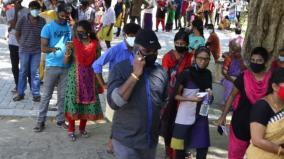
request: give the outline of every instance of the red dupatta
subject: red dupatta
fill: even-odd
[[[74,49],[76,53],[75,55],[77,64],[80,64],[82,66],[91,66],[94,61],[96,58],[97,41],[95,40],[93,40],[86,46],[76,38],[75,37],[73,41],[74,45]]]
[[[257,81],[254,76],[252,72],[248,70],[245,70],[244,73],[244,81],[245,91],[248,98],[251,103],[251,104],[255,104],[257,100],[258,100],[264,97],[266,94],[268,86],[269,80],[271,76],[271,71],[269,71],[264,74],[264,78],[260,81]]]

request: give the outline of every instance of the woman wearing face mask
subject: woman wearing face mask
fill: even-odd
[[[169,78],[169,84],[168,93],[171,98],[170,102],[169,102],[164,114],[162,122],[162,136],[164,137],[166,149],[167,156],[171,156],[172,151],[170,147],[170,143],[172,132],[172,126],[174,123],[174,121],[176,113],[177,104],[174,99],[173,93],[175,88],[175,84],[178,77],[183,70],[188,67],[191,66],[191,61],[193,54],[189,53],[188,50],[188,33],[182,28],[176,34],[174,39],[175,49],[170,51],[164,55],[162,62],[162,66],[167,70]]]
[[[210,50],[205,47],[200,47],[195,51],[194,62],[195,64],[185,70],[180,76],[177,85],[178,90],[175,96],[175,98],[179,103],[177,114],[175,120],[173,135],[171,142],[171,147],[175,149],[176,155],[176,159],[183,159],[192,157],[191,156],[189,149],[196,149],[197,152],[196,157],[198,159],[206,159],[207,152],[210,145],[209,129],[208,116],[203,114],[201,109],[202,105],[205,101],[209,104],[212,102],[212,76],[210,70],[207,69],[210,59]],[[198,93],[199,92],[207,93],[206,97],[199,96]]]
[[[250,116],[250,126],[252,141],[247,151],[247,158],[250,159],[256,158],[261,159],[275,159],[284,158],[284,68],[280,68],[273,71],[268,88],[267,96],[257,102],[252,108]]]
[[[85,129],[87,120],[96,120],[103,119],[103,115],[98,94],[97,84],[96,79],[91,66],[94,61],[98,58],[98,42],[95,35],[92,31],[92,27],[90,22],[84,20],[78,22],[75,28],[75,36],[72,42],[68,44],[66,53],[64,61],[65,64],[71,64],[68,75],[66,94],[65,101],[64,100],[65,115],[69,122],[68,134],[72,142],[76,140],[75,129],[75,120],[80,120],[79,132],[81,137],[88,137],[88,133]]]
[[[231,108],[233,101],[239,93],[240,98],[236,108],[234,108],[230,129],[229,137],[228,154],[228,159],[243,159],[246,150],[249,144],[250,138],[250,133],[249,122],[250,112],[252,105],[256,103],[256,101],[264,97],[268,86],[268,82],[271,76],[271,72],[266,70],[266,66],[269,59],[269,54],[265,48],[259,47],[253,48],[250,58],[250,62],[249,69],[240,74],[234,82],[234,87],[230,95],[227,100],[223,111],[221,116],[218,121],[218,125],[225,125],[226,117]]]

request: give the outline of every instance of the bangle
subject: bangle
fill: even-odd
[[[131,76],[138,81],[140,79],[133,73],[131,73]]]
[[[281,145],[278,150],[278,154],[277,152],[278,155],[279,157],[282,149]]]

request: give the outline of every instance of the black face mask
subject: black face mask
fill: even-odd
[[[265,70],[265,64],[250,63],[250,67],[253,72],[255,73],[259,73]]]
[[[175,46],[175,48],[178,53],[182,53],[183,54],[187,52],[188,52],[188,47]]]
[[[67,20],[65,19],[58,18],[59,24],[62,25],[66,25],[67,24]]]
[[[88,33],[77,33],[78,39],[81,40],[85,40],[89,38]]]
[[[148,67],[154,66],[155,62],[157,58],[157,54],[151,54],[153,55],[149,55],[145,57],[145,66]]]

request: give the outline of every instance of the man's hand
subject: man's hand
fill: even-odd
[[[135,55],[135,58],[133,66],[133,72],[139,79],[139,75],[140,76],[142,75],[145,63],[145,60],[143,56],[141,55]]]

